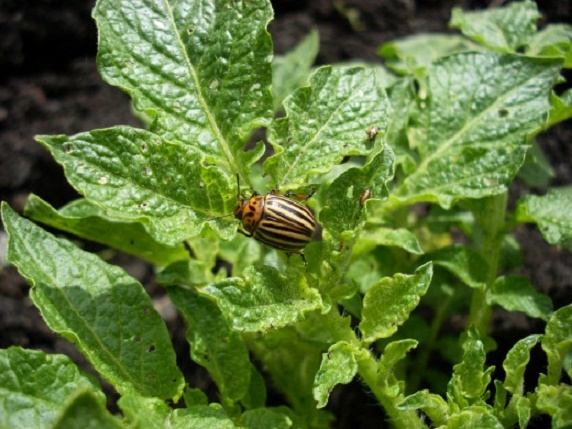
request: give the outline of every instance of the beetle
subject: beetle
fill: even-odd
[[[366,134],[370,142],[373,142],[375,139],[379,131],[377,127],[375,126],[371,126],[366,130]]]
[[[240,190],[239,177],[237,173],[238,204],[232,215],[240,221],[243,229],[239,228],[238,232],[273,248],[284,251],[289,254],[299,254],[304,262],[306,262],[303,252],[304,247],[312,240],[316,227],[315,215],[305,206],[289,197],[293,195],[300,199],[307,200],[314,194],[315,188],[307,195],[293,194],[289,192],[284,195],[280,195],[277,189],[265,195],[255,193],[249,198],[241,195]]]

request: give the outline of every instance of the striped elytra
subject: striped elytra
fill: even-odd
[[[305,206],[287,197],[270,193],[264,196],[254,195],[249,199],[240,200],[233,216],[242,221],[242,225],[246,231],[245,235],[253,237],[258,241],[271,247],[291,253],[298,253],[302,255],[302,250],[311,240],[315,231],[315,218],[311,211]]]

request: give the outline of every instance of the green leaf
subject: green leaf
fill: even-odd
[[[327,192],[325,201],[319,217],[322,227],[329,230],[335,240],[339,240],[342,233],[346,231],[351,231],[353,237],[362,217],[363,209],[360,198],[365,191],[369,190],[373,198],[386,198],[388,194],[386,183],[393,177],[393,167],[394,155],[389,147],[385,146],[382,151],[375,155],[370,162],[361,168],[351,168],[340,175],[330,186]]]
[[[520,200],[517,206],[516,213],[516,219],[520,222],[536,222],[543,236],[549,244],[561,244],[572,239],[572,188],[551,189],[549,193],[543,196],[527,196]]]
[[[383,377],[385,377],[393,371],[396,364],[404,358],[410,350],[417,347],[418,343],[416,340],[410,339],[403,339],[405,340],[394,341],[386,345],[379,361],[378,368],[378,373]]]
[[[292,93],[296,89],[307,84],[311,69],[319,50],[319,36],[318,31],[312,30],[301,42],[283,56],[275,56],[273,64],[272,86],[274,98],[274,111],[279,109],[284,98]]]
[[[245,142],[253,130],[269,123],[272,116],[271,73],[272,43],[266,27],[272,16],[271,3],[261,0],[237,3],[230,7],[226,1],[194,2],[157,2],[146,0],[100,0],[93,12],[99,30],[97,66],[106,81],[125,90],[132,96],[135,109],[152,118],[150,131],[167,141],[178,142],[194,147],[199,156],[186,159],[182,152],[181,161],[204,161],[219,166],[228,166],[231,172],[242,172],[241,161]],[[198,181],[189,183],[185,188],[197,188]]]
[[[247,392],[250,382],[251,366],[247,348],[239,332],[231,330],[218,307],[211,301],[193,291],[175,287],[167,288],[169,296],[185,320],[187,327],[187,339],[191,346],[191,355],[194,361],[206,368],[210,375],[217,385],[223,397],[235,402],[241,399]]]
[[[172,246],[200,232],[202,224],[214,214],[231,212],[236,203],[236,196],[227,195],[227,190],[233,187],[219,168],[203,166],[200,153],[191,146],[170,143],[147,131],[123,126],[78,134],[74,136],[38,136],[38,141],[48,148],[56,160],[63,165],[68,181],[91,202],[102,208],[104,215],[122,220],[140,222],[154,239],[161,243]],[[228,226],[222,232],[216,223],[217,229],[222,236],[231,238],[236,225]]]
[[[370,252],[378,246],[389,246],[398,247],[406,251],[415,255],[419,255],[424,254],[416,235],[407,229],[403,228],[385,228],[372,226],[368,226],[362,230],[353,250],[354,256],[364,255]]]
[[[126,419],[134,428],[141,429],[165,429],[165,422],[169,421],[173,410],[163,401],[157,398],[144,397],[133,395],[124,395],[118,399],[118,404]]]
[[[346,342],[342,341],[331,346],[327,353],[322,354],[322,360],[320,368],[316,375],[314,382],[313,395],[317,402],[317,407],[322,408],[326,406],[330,393],[337,384],[347,384],[352,381],[357,372],[358,368],[356,357],[358,350],[352,345]]]
[[[371,287],[365,295],[363,300],[362,319],[359,327],[363,335],[363,342],[370,343],[380,338],[387,338],[397,331],[397,327],[406,321],[410,313],[418,304],[421,298],[426,292],[432,277],[432,265],[430,262],[419,267],[413,275],[396,274],[393,278],[384,278]]]
[[[430,254],[426,255],[426,258],[433,261],[435,265],[438,265],[446,269],[467,285],[473,288],[483,288],[486,281],[487,263],[478,252],[466,246],[458,245],[453,245],[438,250]]]
[[[435,62],[429,71],[428,84],[428,98],[420,101],[419,125],[410,124],[411,145],[418,148],[420,161],[416,168],[396,189],[390,198],[408,204],[420,201],[433,201],[448,209],[456,201],[463,198],[480,198],[505,192],[507,187],[524,161],[528,135],[543,126],[549,106],[548,98],[552,86],[559,76],[560,60],[531,58],[514,55],[503,55],[488,53],[467,52],[449,56]]]
[[[453,8],[450,24],[451,28],[458,28],[464,34],[475,41],[493,50],[504,52],[515,52],[520,48],[526,45],[531,37],[536,33],[536,22],[540,17],[536,4],[532,1],[513,2],[505,7],[476,12],[465,12],[459,8]]]
[[[233,422],[228,416],[222,407],[218,404],[212,404],[208,406],[204,405],[194,405],[187,408],[175,409],[169,422],[173,429],[186,429],[190,428],[197,429],[233,429],[236,427]]]
[[[572,386],[561,384],[557,386],[550,386],[541,384],[536,390],[537,396],[536,407],[541,411],[552,416],[552,428],[569,428],[572,424]]]
[[[136,256],[155,264],[165,266],[177,260],[188,259],[188,253],[182,244],[171,246],[162,245],[156,241],[148,234],[140,223],[119,222],[105,216],[101,209],[86,200],[77,200],[65,206],[58,211],[39,197],[32,194],[28,198],[25,209],[25,215],[35,220],[91,241],[97,242]]]
[[[120,422],[107,411],[104,404],[88,389],[77,394],[68,404],[56,423],[52,427],[56,429],[82,428],[89,429],[120,429],[124,427]]]
[[[552,311],[552,301],[548,295],[538,292],[527,277],[512,275],[508,275],[496,279],[491,289],[487,290],[486,300],[489,305],[499,305],[509,311],[521,311],[530,317],[548,320]]]
[[[105,405],[105,398],[97,382],[90,376],[82,372],[66,355],[49,355],[40,351],[26,350],[19,347],[11,347],[0,351],[0,428],[51,428],[68,400],[79,393],[88,390],[92,391],[94,399],[101,405]]]
[[[495,367],[491,366],[485,369],[485,365],[486,355],[483,342],[478,337],[476,330],[472,329],[463,334],[462,340],[463,354],[462,361],[453,367],[454,372],[449,386],[457,390],[465,399],[474,400],[481,398],[484,394],[491,379],[491,374]],[[457,401],[457,405],[460,405]]]
[[[256,368],[254,365],[251,365],[250,380],[248,390],[241,400],[241,404],[243,404],[246,409],[253,409],[265,407],[267,395],[267,391],[264,377]]]
[[[553,93],[551,95],[551,99],[550,99],[552,107],[549,113],[549,117],[543,129],[547,129],[558,123],[566,120],[572,118],[572,89],[570,88],[565,91],[559,96]]]
[[[291,188],[303,186],[311,181],[310,176],[327,172],[347,155],[369,155],[373,147],[365,132],[373,124],[382,132],[386,129],[390,107],[386,93],[378,83],[375,72],[371,68],[355,67],[351,68],[326,66],[319,69],[310,77],[310,86],[298,89],[284,103],[286,117],[275,120],[269,130],[268,138],[276,153],[264,162],[265,172],[271,175],[275,183]]]
[[[205,285],[213,280],[213,276],[210,270],[203,261],[191,260],[186,261],[178,261],[173,263],[157,274],[156,279],[157,283],[164,286],[187,286],[192,287]]]
[[[471,406],[461,411],[451,415],[445,425],[441,426],[442,429],[473,429],[477,428],[481,429],[506,429],[494,415],[491,409],[481,406]]]
[[[511,399],[509,406],[505,414],[514,413],[519,424],[520,429],[525,429],[527,428],[532,415],[532,406],[531,401],[528,397],[524,397],[519,395],[514,395]],[[513,426],[515,424],[512,420],[510,425]],[[510,426],[505,424],[505,427]]]
[[[240,417],[238,424],[247,429],[265,429],[269,428],[278,429],[288,429],[292,427],[292,421],[287,415],[272,409],[266,408],[260,408],[258,409],[250,410],[243,413]]]
[[[154,308],[142,285],[119,268],[107,264],[95,255],[82,251],[66,240],[56,238],[31,222],[20,217],[6,204],[2,203],[2,212],[4,224],[9,237],[8,246],[8,259],[32,285],[30,295],[50,328],[75,344],[99,373],[113,385],[120,394],[131,393],[162,398],[177,398],[182,394],[183,377],[176,365],[174,353],[165,324]]]
[[[572,25],[568,24],[549,24],[543,29],[535,34],[529,39],[526,51],[526,55],[535,56],[541,56],[560,57],[564,59],[563,68],[572,68]]]
[[[559,309],[552,314],[546,326],[545,335],[542,340],[542,347],[548,358],[548,383],[555,384],[560,379],[562,368],[567,357],[572,352],[572,304]],[[572,370],[568,366],[567,371],[569,377],[572,377]]]
[[[426,70],[434,60],[455,53],[465,51],[478,49],[478,46],[461,36],[448,34],[429,33],[425,34],[421,33],[388,42],[379,47],[378,54],[385,59],[388,67],[400,74],[405,74],[423,75]]]
[[[439,395],[431,393],[427,390],[422,390],[408,396],[399,404],[398,408],[401,410],[416,410],[421,409],[431,420],[434,426],[441,426],[447,422],[449,413],[449,407],[445,400]]]
[[[537,334],[526,337],[520,340],[509,350],[503,363],[503,367],[506,373],[504,384],[504,388],[512,394],[515,395],[523,395],[524,375],[525,370],[530,358],[530,351],[539,341],[541,336]]]
[[[550,181],[555,175],[552,167],[548,158],[543,151],[540,146],[536,141],[532,141],[530,149],[527,153],[524,165],[521,168],[518,173],[518,178],[524,182],[527,186],[540,188],[548,186]],[[554,105],[551,111],[552,113],[554,110]],[[555,96],[552,94],[551,99]]]
[[[308,286],[305,279],[300,272],[294,269],[288,270],[286,276],[282,275],[276,268],[268,266],[247,267],[243,278],[231,277],[200,289],[200,293],[211,297],[216,300],[224,315],[228,319],[235,330],[251,332],[283,327],[304,319],[305,312],[322,308],[322,302],[320,296],[316,290]]]

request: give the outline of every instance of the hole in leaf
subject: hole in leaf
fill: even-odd
[[[147,152],[148,148],[146,144],[144,142],[141,146],[141,151],[143,152]]]
[[[509,114],[509,110],[505,108],[502,108],[498,110],[498,113],[500,118],[504,118],[508,116]]]
[[[70,154],[74,152],[74,148],[72,144],[71,143],[68,143],[64,144],[64,149],[66,153],[66,154]]]
[[[155,349],[155,345],[150,345],[147,350],[147,352],[154,352],[156,348]]]

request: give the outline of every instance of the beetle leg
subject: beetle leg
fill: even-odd
[[[249,238],[252,237],[252,234],[248,233],[245,231],[241,229],[238,229],[237,232]]]
[[[316,188],[313,187],[308,195],[298,194],[296,194],[291,191],[287,191],[285,195],[288,198],[292,196],[292,195],[301,200],[307,200],[311,198],[315,193],[316,192]]]

